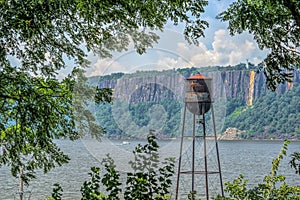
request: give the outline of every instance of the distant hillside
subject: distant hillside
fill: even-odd
[[[160,119],[155,122],[149,115],[149,110],[155,105],[162,106],[165,112],[159,117],[164,117],[164,123],[163,128],[159,131],[160,137],[177,137],[181,124],[181,110],[183,106],[183,99],[185,92],[185,78],[198,72],[207,76],[213,78],[214,96],[216,102],[226,99],[226,112],[223,117],[223,127],[218,130],[223,133],[228,127],[233,127],[243,131],[241,138],[259,138],[263,139],[278,138],[296,138],[300,139],[300,104],[300,71],[294,71],[294,77],[293,84],[283,84],[279,86],[275,92],[270,92],[266,87],[264,74],[260,73],[256,73],[258,69],[250,64],[247,69],[245,64],[241,64],[236,66],[222,67],[192,68],[187,68],[175,70],[137,72],[132,74],[116,73],[111,75],[89,78],[90,84],[97,85],[104,88],[110,88],[114,89],[115,105],[105,104],[99,105],[97,115],[99,122],[107,131],[107,136],[112,137],[134,137],[138,131],[146,131],[151,126],[158,126]],[[121,99],[127,110],[118,115],[116,107]],[[130,122],[124,119],[131,119],[134,125]],[[133,134],[129,133],[131,129]]]
[[[298,83],[290,90],[284,93],[268,92],[262,95],[254,101],[252,106],[247,105],[235,98],[232,99],[228,102],[230,107],[226,117],[224,128],[233,127],[244,131],[241,135],[242,138],[251,139],[300,139],[300,86]]]

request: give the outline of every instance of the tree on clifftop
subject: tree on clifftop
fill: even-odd
[[[246,30],[253,34],[256,41],[260,49],[267,49],[270,51],[264,61],[263,71],[266,76],[269,88],[275,89],[277,84],[291,79],[292,74],[288,73],[296,68],[300,68],[300,52],[299,48],[300,44],[300,0],[279,0],[275,1],[271,0],[238,0],[232,4],[228,10],[218,15],[219,18],[224,21],[229,21],[229,29],[232,36],[237,33],[239,34]]]
[[[23,180],[27,180],[34,175],[35,170],[41,168],[45,172],[68,161],[68,157],[56,146],[52,139],[63,137],[75,139],[79,136],[80,128],[88,128],[95,133],[102,132],[100,128],[91,123],[93,119],[88,110],[82,109],[86,100],[84,95],[74,99],[75,93],[81,93],[82,79],[79,85],[75,85],[75,81],[82,77],[82,69],[90,64],[86,58],[86,53],[91,51],[103,58],[109,56],[111,51],[120,51],[125,50],[131,41],[138,53],[142,53],[155,42],[159,39],[153,31],[162,30],[167,21],[171,21],[176,25],[181,22],[186,24],[184,32],[187,41],[197,44],[197,39],[204,35],[203,30],[208,26],[207,22],[201,20],[200,15],[208,1],[195,0],[191,1],[155,0],[122,0],[118,1],[102,0],[12,0],[0,0],[0,137],[1,150],[0,155],[0,165],[10,165],[12,173],[15,177],[23,170]],[[61,81],[56,78],[58,71],[67,67],[66,60],[73,62],[74,71]],[[109,100],[109,91],[99,91],[96,96],[96,102]]]

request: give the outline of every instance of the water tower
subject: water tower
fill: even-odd
[[[198,192],[195,188],[199,181],[205,189],[203,193],[207,200],[209,199],[209,185],[211,184],[210,177],[211,175],[217,176],[218,181],[220,184],[220,191],[222,196],[224,196],[222,179],[220,163],[218,146],[216,132],[214,111],[213,106],[212,79],[204,76],[199,73],[186,79],[186,90],[184,111],[180,149],[176,190],[176,195],[175,199],[178,200],[181,187],[188,185],[190,192]],[[208,143],[214,145],[214,159],[216,159],[216,166],[214,170],[210,168],[211,164],[208,158],[208,153],[211,153],[212,149],[208,151]],[[186,133],[186,127],[187,108],[191,115],[192,121],[191,134]],[[189,162],[183,159],[183,149],[184,143],[190,143],[189,148],[191,149],[189,154],[191,154],[189,158],[187,158]],[[212,125],[212,134],[207,134],[205,115],[211,113],[210,121]],[[184,177],[188,176],[184,184],[179,182],[184,174]],[[188,163],[187,168],[183,169],[182,163]],[[201,140],[201,144],[200,146],[199,140]],[[201,159],[201,163],[197,161]],[[197,124],[198,128],[195,128]]]

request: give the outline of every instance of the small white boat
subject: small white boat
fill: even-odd
[[[131,144],[127,141],[123,141],[122,144],[122,145],[126,145]]]

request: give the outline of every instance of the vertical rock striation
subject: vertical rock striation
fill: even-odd
[[[114,89],[114,94],[115,98],[122,99],[132,103],[153,101],[151,102],[158,102],[163,99],[168,98],[179,100],[183,100],[185,92],[185,77],[175,71],[173,73],[159,72],[137,75],[125,75],[118,79],[114,80],[107,80],[99,82],[99,87],[104,88],[110,88]],[[265,81],[267,81],[263,73],[255,73],[254,71],[244,70],[237,70],[233,71],[215,71],[202,74],[213,79],[213,95],[215,99],[223,97],[230,98],[242,98],[247,105],[252,105],[253,101],[268,91]],[[277,87],[276,92],[283,93],[291,89],[294,84],[300,84],[300,70],[296,70],[294,73],[293,83],[282,84]]]

